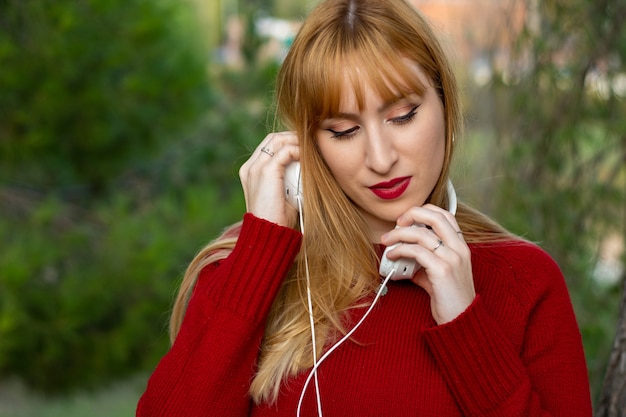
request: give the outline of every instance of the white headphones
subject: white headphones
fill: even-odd
[[[412,275],[417,266],[415,260],[407,260],[401,259],[392,262],[386,259],[385,255],[393,246],[388,247],[381,261],[380,273],[385,277],[372,303],[363,316],[350,331],[317,360],[317,353],[314,318],[310,286],[308,261],[305,245],[303,249],[306,269],[307,299],[310,322],[311,336],[313,355],[313,366],[302,389],[297,410],[297,417],[299,417],[304,396],[312,378],[314,379],[318,417],[323,417],[317,370],[323,361],[327,359],[329,355],[348,339],[360,326],[371,312],[381,296],[386,292],[386,286],[390,279],[400,270],[406,271],[410,270]],[[304,234],[304,225],[302,213],[302,203],[303,199],[302,188],[301,168],[299,162],[295,161],[286,166],[284,179],[285,199],[298,211],[299,215],[301,233]],[[449,179],[447,184],[448,204],[448,209],[452,214],[456,214],[457,204],[457,197],[452,183]],[[408,269],[404,266],[408,265]]]

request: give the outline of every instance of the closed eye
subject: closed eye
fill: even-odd
[[[356,133],[356,132],[359,128],[359,126],[355,126],[351,128],[343,131],[336,131],[332,129],[325,129],[328,131],[332,133],[332,138],[343,138],[345,139],[353,137]]]
[[[402,125],[410,122],[416,116],[419,105],[415,105],[409,112],[404,115],[400,116],[390,119],[391,122],[398,125]]]

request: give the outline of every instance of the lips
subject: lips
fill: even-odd
[[[406,177],[401,177],[395,178],[391,180],[379,183],[369,187],[370,190],[378,197],[387,200],[395,199],[400,197],[406,190],[410,184],[411,178],[410,176]]]

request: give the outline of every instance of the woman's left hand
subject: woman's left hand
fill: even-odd
[[[414,259],[421,267],[410,280],[421,287],[430,295],[432,316],[438,324],[450,322],[467,309],[476,297],[471,264],[471,254],[454,216],[449,212],[435,205],[428,204],[421,207],[413,207],[397,219],[398,227],[382,237],[382,243],[389,246],[399,242],[403,242],[388,253],[389,259],[408,258]]]

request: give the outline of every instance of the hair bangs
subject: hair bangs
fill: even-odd
[[[348,59],[349,64],[346,66],[352,70],[346,77],[350,81],[350,86],[343,86],[354,93],[359,110],[363,110],[366,99],[364,89],[366,85],[373,89],[383,102],[392,102],[398,99],[414,94],[423,95],[426,88],[416,74],[417,63],[414,64],[398,55],[390,55],[382,53],[380,49],[374,47],[370,52],[359,51],[358,56],[355,52]]]
[[[315,124],[340,113],[343,99],[346,93],[354,94],[359,110],[363,110],[365,103],[365,86],[372,88],[385,103],[414,94],[422,95],[426,88],[416,74],[416,68],[418,64],[407,58],[397,54],[383,52],[389,50],[394,52],[395,48],[379,36],[368,34],[349,39],[345,44],[337,44],[333,50],[327,52],[330,56],[308,66],[308,86],[307,90],[311,97],[301,97],[304,102],[313,103],[312,114],[316,115]],[[322,65],[321,62],[333,62],[333,65]]]

